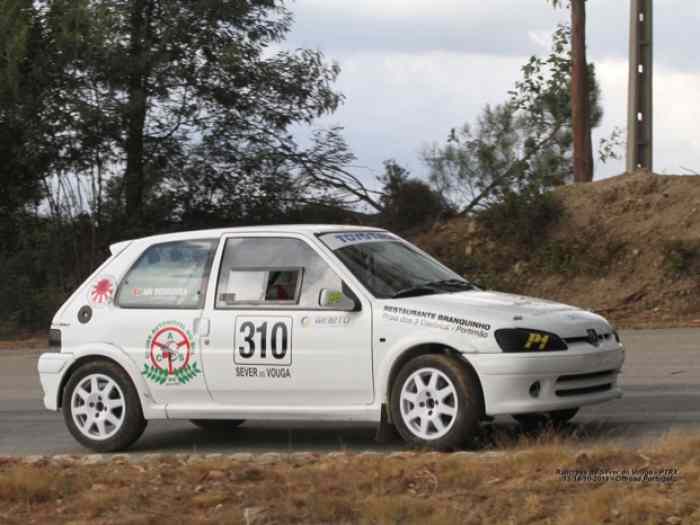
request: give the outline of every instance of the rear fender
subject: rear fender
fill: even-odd
[[[163,419],[167,417],[164,405],[155,403],[151,392],[148,386],[136,365],[125,352],[115,345],[101,343],[97,344],[83,345],[71,348],[72,359],[68,366],[64,366],[57,395],[57,406],[61,406],[63,388],[74,370],[84,363],[101,358],[111,360],[123,368],[132,380],[140,399],[144,418],[149,419]]]

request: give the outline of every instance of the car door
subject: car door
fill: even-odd
[[[185,402],[194,404],[211,403],[204,380],[197,330],[203,309],[210,271],[219,239],[195,239],[154,244],[146,248],[126,273],[117,290],[114,312],[103,330],[105,340],[113,342],[125,350],[136,364],[144,377],[156,402],[164,404]]]
[[[269,234],[228,235],[221,244],[215,265],[218,269],[216,281],[211,283],[204,318],[210,331],[203,344],[203,359],[208,388],[214,401],[224,405],[246,407],[311,407],[365,405],[373,401],[371,330],[372,326],[371,306],[368,300],[357,297],[357,311],[345,311],[333,306],[321,307],[319,299],[323,290],[327,296],[341,296],[344,283],[325,258],[301,236]],[[354,293],[345,286],[347,294]]]

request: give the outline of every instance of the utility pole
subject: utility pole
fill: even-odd
[[[641,168],[653,171],[653,13],[652,0],[631,0],[631,6],[628,110],[627,162],[626,168],[628,172]]]
[[[590,101],[588,83],[586,48],[586,0],[571,0],[572,34],[572,70],[571,89],[572,111],[573,146],[574,178],[575,182],[591,182],[593,178],[593,161],[590,118]]]

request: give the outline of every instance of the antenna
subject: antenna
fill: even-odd
[[[652,0],[631,0],[630,46],[629,65],[628,122],[627,151],[627,172],[640,168],[653,171],[653,13]]]

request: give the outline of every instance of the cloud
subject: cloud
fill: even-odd
[[[542,0],[535,2],[525,1],[491,0],[487,2],[472,2],[461,0],[444,0],[433,2],[406,0],[361,0],[355,1],[299,0],[293,7],[296,22],[294,40],[302,45],[315,47],[322,42],[323,48],[341,54],[360,52],[415,52],[446,51],[468,53],[520,55],[535,49],[522,25],[524,20],[531,20],[536,28],[551,28],[556,18],[565,19],[565,12],[557,13]]]
[[[463,54],[447,52],[431,52],[418,55],[397,53],[382,55],[371,53],[361,53],[345,60],[338,86],[348,97],[344,106],[324,123],[341,123],[345,128],[344,134],[359,158],[359,163],[381,172],[382,160],[394,158],[418,175],[424,169],[419,159],[420,150],[427,144],[445,141],[451,128],[459,126],[472,119],[486,103],[495,104],[503,102],[522,64],[521,60],[511,57]]]
[[[568,10],[553,9],[546,0],[437,0],[430,2],[410,0],[299,0],[290,5],[295,15],[295,27],[291,37],[292,44],[307,47],[320,47],[333,56],[364,52],[382,53],[443,51],[518,56],[525,56],[542,50],[541,37],[552,31],[557,23],[568,22]],[[685,0],[654,0],[656,60],[671,68],[700,71],[700,64],[694,50],[694,36],[700,21],[700,2]],[[629,0],[589,0],[587,4],[589,52],[598,59],[626,59],[628,50]]]
[[[483,105],[501,103],[520,75],[520,68],[531,54],[546,55],[550,35],[557,23],[568,20],[567,10],[553,10],[545,0],[380,0],[298,0],[290,5],[297,23],[286,45],[322,49],[328,58],[338,60],[343,70],[337,86],[348,97],[344,106],[324,123],[345,125],[345,135],[358,157],[358,163],[380,173],[384,159],[393,158],[419,175],[426,174],[418,154],[427,143],[444,141],[451,128],[476,119]],[[700,115],[700,103],[695,95],[700,87],[700,62],[696,57],[693,38],[700,19],[700,2],[684,0],[655,0],[656,167],[659,171],[678,172],[682,165],[700,170],[700,142],[695,132]],[[603,124],[593,137],[596,143],[616,126],[626,127],[627,68],[629,0],[588,0],[589,58],[597,64],[605,112]],[[596,176],[603,177],[623,171],[624,160],[596,166]],[[360,174],[368,180],[373,178],[372,172],[361,170]]]

